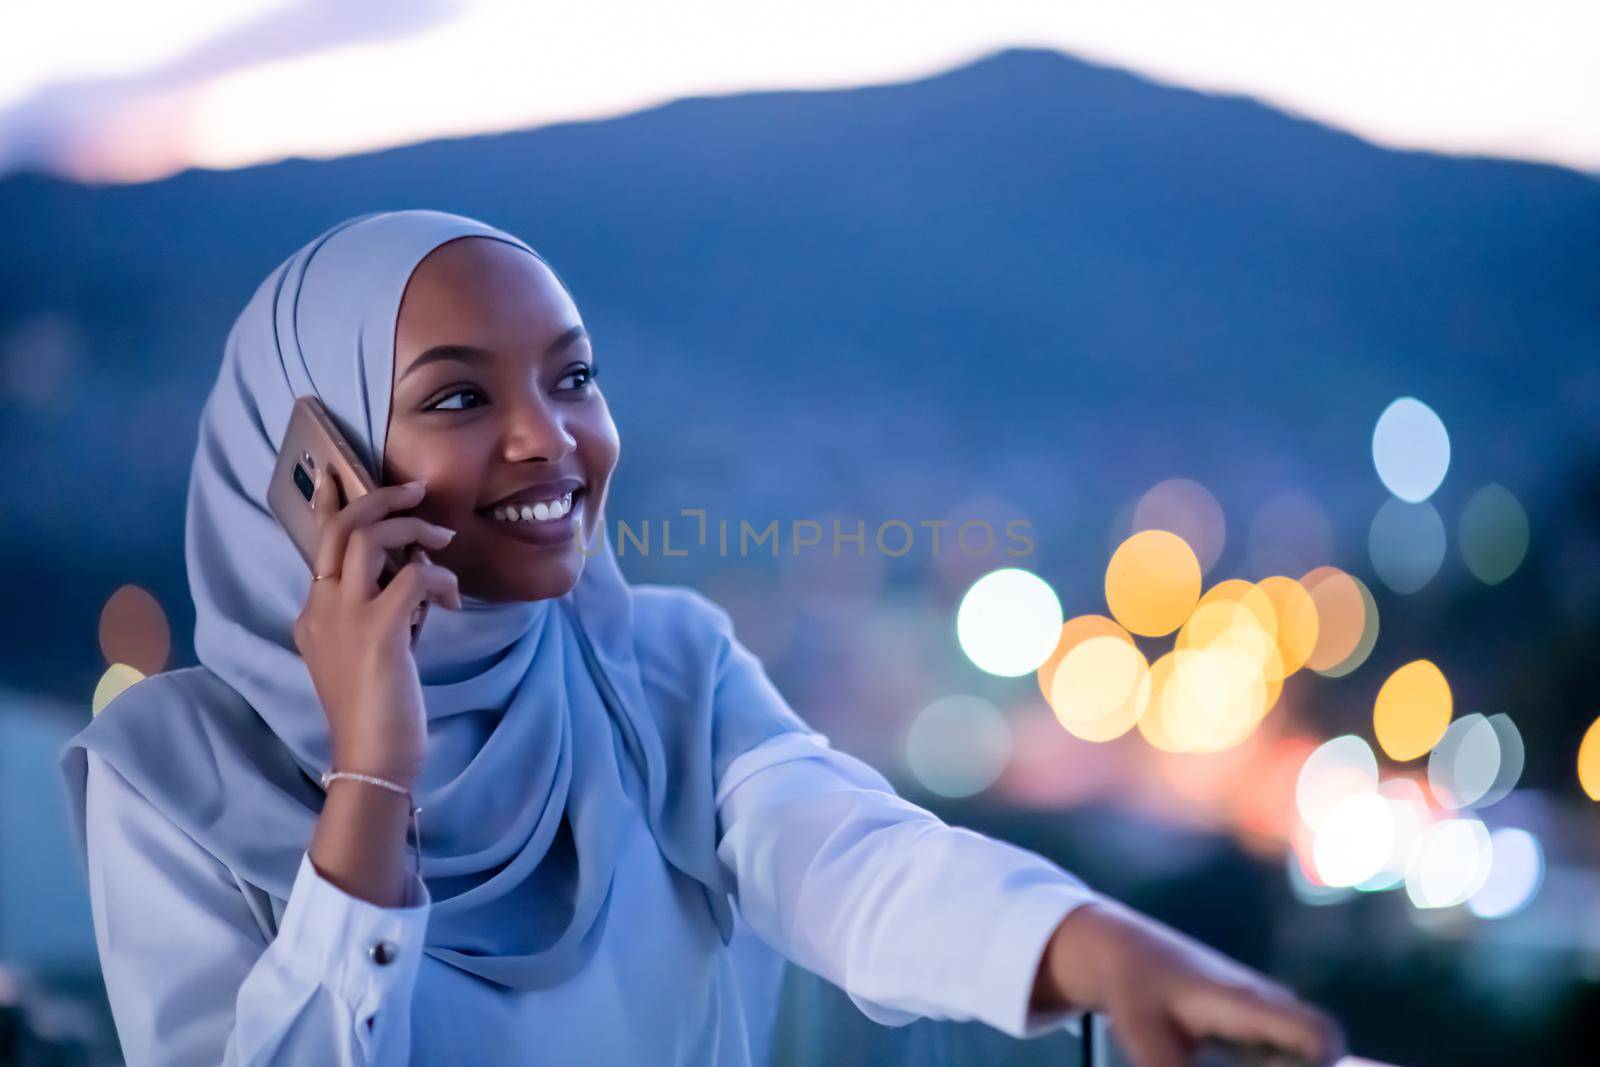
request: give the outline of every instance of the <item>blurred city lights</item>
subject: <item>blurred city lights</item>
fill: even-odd
[[[1061,661],[1078,645],[1093,637],[1115,637],[1134,646],[1134,640],[1119,624],[1105,616],[1092,614],[1073,617],[1062,625],[1054,650],[1035,673],[1040,686],[1041,694],[1047,702],[1051,701],[1054,674]]]
[[[1355,886],[1377,875],[1390,856],[1395,842],[1395,821],[1388,800],[1376,793],[1354,793],[1339,800],[1326,812],[1316,829],[1313,850],[1313,860],[1318,876],[1324,884],[1334,887]]]
[[[1483,884],[1467,901],[1469,909],[1480,918],[1491,919],[1508,916],[1525,907],[1537,893],[1543,882],[1545,865],[1542,846],[1533,834],[1520,828],[1505,827],[1495,830],[1491,836],[1492,856],[1488,877]]]
[[[1133,643],[1116,636],[1096,636],[1083,641],[1073,648],[1055,671],[1050,704],[1063,727],[1080,739],[1097,742],[1109,741],[1128,732],[1146,711],[1151,695],[1150,671],[1145,656]]]
[[[1427,500],[1441,484],[1448,470],[1451,452],[1449,437],[1442,421],[1430,407],[1413,397],[1403,397],[1392,402],[1378,419],[1372,439],[1372,454],[1379,477],[1390,492],[1402,501],[1415,504]]]
[[[1528,516],[1517,498],[1502,485],[1491,483],[1480,488],[1469,499],[1463,509],[1458,526],[1459,549],[1464,563],[1472,574],[1485,584],[1496,585],[1510,577],[1522,563],[1529,547],[1530,531]]]
[[[1446,553],[1445,527],[1436,509],[1430,503],[1408,503],[1391,498],[1382,505],[1374,517],[1369,533],[1369,553],[1373,567],[1382,582],[1396,593],[1409,594],[1419,591],[1437,574]]]
[[[1162,732],[1178,751],[1197,753],[1219,752],[1237,745],[1253,730],[1267,710],[1267,689],[1259,663],[1237,649],[1213,647],[1201,650],[1179,650],[1173,653],[1173,670],[1149,714],[1160,716]]]
[[[1293,579],[1274,575],[1259,582],[1258,586],[1271,602],[1277,622],[1276,633],[1276,647],[1282,661],[1282,678],[1292,674],[1305,665],[1316,645],[1319,634],[1319,619],[1315,602],[1306,589]]]
[[[1587,730],[1580,744],[1577,760],[1578,775],[1581,786],[1591,800],[1600,801],[1600,718],[1597,718]]]
[[[165,668],[170,652],[170,630],[165,613],[153,595],[137,585],[126,584],[117,589],[102,608],[98,626],[99,644],[106,662],[127,664],[145,675],[158,673]]]
[[[969,659],[980,669],[999,676],[1014,677],[1037,670],[1057,646],[1063,624],[1062,604],[1048,584],[1031,572],[1017,568],[1004,568],[988,573],[974,583],[963,597],[956,617],[958,642]]]
[[[143,679],[145,675],[136,668],[124,663],[112,663],[102,675],[97,684],[92,697],[92,716],[97,716],[112,701],[133,684]]]
[[[1515,778],[1508,784],[1504,781],[1505,755],[1502,750],[1501,731],[1484,715],[1475,712],[1451,723],[1429,756],[1428,783],[1436,795],[1453,807],[1483,806],[1483,802],[1499,798],[1489,796],[1499,785],[1504,785],[1501,796],[1514,784]],[[1505,728],[1516,731],[1507,718]]]
[[[1400,777],[1383,782],[1378,789],[1378,794],[1388,806],[1392,821],[1392,846],[1389,853],[1374,873],[1356,885],[1357,889],[1367,892],[1377,892],[1395,888],[1402,884],[1406,873],[1420,845],[1423,833],[1432,820],[1428,802],[1420,786],[1410,778]]]
[[[1347,887],[1333,887],[1321,884],[1306,868],[1299,852],[1291,848],[1286,855],[1286,866],[1289,882],[1295,897],[1303,903],[1314,906],[1326,906],[1336,904],[1355,895],[1353,890]]]
[[[1182,538],[1194,552],[1203,572],[1209,572],[1222,553],[1226,538],[1226,524],[1223,511],[1213,495],[1199,482],[1185,478],[1172,478],[1157,484],[1141,497],[1133,512],[1132,533],[1155,529],[1168,531]]]
[[[1375,643],[1377,634],[1376,602],[1360,580],[1337,567],[1323,566],[1309,572],[1299,581],[1313,602],[1318,624],[1316,640],[1304,665],[1326,676],[1337,676],[1348,673],[1363,662]]]
[[[1365,740],[1355,735],[1343,735],[1326,741],[1312,752],[1301,767],[1295,791],[1295,804],[1304,823],[1314,830],[1333,807],[1349,796],[1374,792],[1378,788],[1379,776],[1376,756]]]
[[[1374,705],[1374,726],[1376,739],[1384,752],[1396,761],[1404,762],[1425,755],[1443,736],[1450,723],[1453,711],[1452,695],[1448,682],[1437,666],[1428,660],[1417,660],[1406,664],[1393,672],[1380,689]]]
[[[1450,907],[1464,903],[1487,882],[1493,859],[1493,847],[1487,827],[1475,818],[1446,818],[1434,823],[1424,831],[1415,858],[1407,871],[1405,883],[1408,896],[1416,907],[1425,909]]]
[[[1114,618],[1133,634],[1150,637],[1163,636],[1177,630],[1195,608],[1201,589],[1201,567],[1195,553],[1180,536],[1165,530],[1148,530],[1131,535],[1114,553],[1106,571],[1105,590],[1107,603]]]
[[[993,704],[976,696],[957,694],[939,699],[922,710],[912,722],[906,737],[906,764],[921,785],[934,794],[955,799],[983,791],[999,777],[1010,757],[1013,746],[1009,722]]]

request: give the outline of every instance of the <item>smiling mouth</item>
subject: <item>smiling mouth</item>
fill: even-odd
[[[536,501],[513,505],[498,505],[488,508],[476,509],[476,513],[499,531],[520,541],[536,544],[562,544],[574,538],[575,517],[586,494],[585,489],[579,488],[571,492]]]

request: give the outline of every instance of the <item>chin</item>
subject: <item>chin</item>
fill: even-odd
[[[583,568],[583,559],[575,551],[571,560],[553,560],[539,566],[512,572],[486,575],[482,589],[462,590],[464,594],[495,602],[529,601],[561,597],[572,590],[581,576]]]

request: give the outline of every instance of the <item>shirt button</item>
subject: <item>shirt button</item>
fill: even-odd
[[[398,950],[392,942],[382,941],[371,946],[369,954],[373,961],[380,965],[386,965],[392,962],[398,954]]]

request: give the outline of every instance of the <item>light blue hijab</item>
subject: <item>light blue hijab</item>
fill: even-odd
[[[469,598],[459,613],[432,604],[415,649],[429,722],[430,754],[418,785],[423,875],[433,899],[425,952],[442,961],[511,989],[547,988],[582,967],[601,938],[627,809],[641,809],[667,862],[701,885],[724,944],[733,932],[727,875],[715,856],[714,789],[725,768],[739,754],[777,733],[810,730],[771,685],[758,660],[734,638],[727,613],[687,587],[629,585],[606,537],[603,499],[593,507],[599,530],[574,590],[556,600],[494,603]],[[196,613],[195,647],[202,666],[156,674],[128,688],[66,746],[61,760],[80,849],[86,850],[84,818],[85,751],[93,749],[176,824],[242,879],[270,894],[280,915],[324,799],[316,777],[330,763],[327,721],[291,634],[312,575],[266,504],[267,483],[296,397],[315,394],[332,414],[375,479],[381,481],[400,300],[413,270],[432,249],[464,235],[498,239],[537,256],[524,242],[477,221],[433,210],[372,213],[338,224],[292,255],[263,282],[231,330],[218,378],[203,410],[187,503],[186,558]]]

